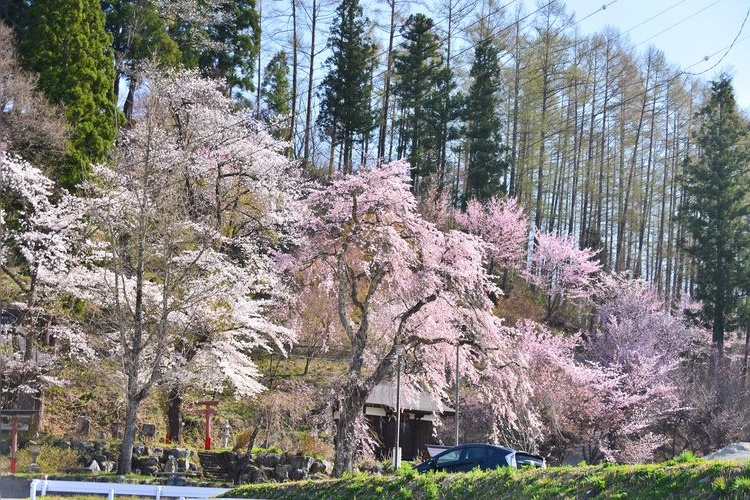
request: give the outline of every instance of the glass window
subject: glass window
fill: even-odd
[[[467,448],[465,458],[466,460],[470,460],[474,459],[483,458],[486,456],[486,448],[482,446],[472,446]]]
[[[463,450],[461,448],[449,451],[437,457],[436,465],[440,466],[448,463],[458,461]]]
[[[502,457],[506,456],[509,452],[508,451],[501,448],[493,447],[489,447],[487,448],[488,456],[497,457]]]

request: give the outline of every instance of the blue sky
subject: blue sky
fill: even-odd
[[[607,26],[613,26],[626,35],[639,52],[644,53],[650,44],[664,51],[668,61],[691,73],[700,73],[700,79],[711,80],[723,71],[732,75],[738,103],[744,110],[750,113],[750,20],[749,18],[731,50],[727,49],[738,34],[750,6],[750,1],[744,0],[614,0],[565,0],[568,12],[574,12],[581,34],[598,32]],[[606,9],[600,10],[603,4],[607,4]],[[535,3],[527,1],[530,8]]]

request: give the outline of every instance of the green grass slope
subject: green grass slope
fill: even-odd
[[[245,498],[304,499],[434,499],[546,499],[559,498],[584,499],[588,498],[617,499],[750,499],[750,463],[699,461],[694,462],[641,465],[561,467],[522,470],[502,469],[486,472],[476,471],[460,474],[432,473],[421,476],[409,468],[394,476],[373,476],[363,473],[355,473],[338,479],[277,484],[246,485],[226,493],[225,497]]]

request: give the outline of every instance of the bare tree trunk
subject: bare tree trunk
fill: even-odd
[[[129,80],[128,94],[127,94],[123,109],[123,112],[128,123],[130,123],[132,120],[134,105],[134,98],[137,87],[137,82],[135,76],[131,76]]]
[[[263,30],[262,29],[262,22],[263,18],[262,13],[262,0],[258,0],[258,18],[259,26],[258,49],[258,54],[256,64],[256,75],[257,79],[256,90],[256,118],[260,120],[261,112],[261,91],[262,87],[261,68],[261,59],[262,37]]]
[[[664,239],[664,229],[666,213],[666,190],[668,178],[669,150],[669,103],[668,86],[665,92],[665,97],[666,103],[665,116],[664,163],[663,168],[659,225],[656,254],[655,274],[657,289],[659,293],[663,292],[663,285],[665,278],[662,274]]]
[[[602,234],[602,213],[604,201],[603,193],[604,187],[604,173],[608,138],[607,129],[607,117],[609,97],[610,57],[610,43],[608,38],[607,41],[605,59],[604,90],[604,98],[602,106],[602,114],[599,169],[596,223],[596,229],[601,238]]]
[[[396,0],[387,0],[390,7],[390,20],[389,39],[387,57],[387,67],[384,76],[384,85],[380,125],[379,129],[377,155],[379,162],[384,161],[385,157],[385,148],[389,107],[390,93],[390,83],[393,64],[393,42],[395,34],[395,12],[396,14],[395,6]]]
[[[518,136],[520,105],[520,72],[521,68],[520,39],[520,20],[517,15],[516,25],[514,51],[514,72],[513,95],[513,122],[511,136],[511,155],[510,176],[508,192],[513,196],[518,196],[519,191],[517,186],[518,182],[517,177],[517,170],[519,162],[518,153]]]
[[[292,72],[291,95],[291,108],[288,140],[290,144],[288,152],[288,156],[292,159],[295,155],[295,127],[297,120],[297,85],[299,65],[298,63],[299,41],[297,30],[297,20],[296,9],[298,0],[292,0],[292,26],[293,30],[292,37]]]
[[[305,124],[303,157],[306,162],[310,162],[310,147],[312,131],[312,112],[313,90],[314,63],[315,55],[315,48],[316,28],[318,13],[318,9],[317,0],[312,0],[311,23],[311,39],[310,44],[309,67],[306,114]]]

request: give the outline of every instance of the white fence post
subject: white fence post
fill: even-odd
[[[36,500],[36,485],[41,481],[37,479],[35,479],[31,481],[29,494],[30,500]]]

